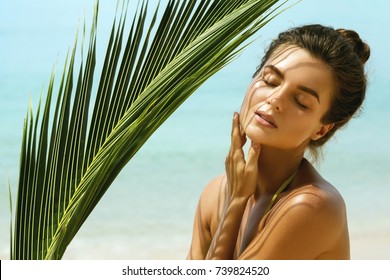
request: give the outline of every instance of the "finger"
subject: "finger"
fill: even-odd
[[[238,114],[238,124],[241,141],[240,146],[241,144],[241,149],[244,146],[247,141],[246,132],[245,134],[245,129],[244,129],[241,117],[241,114]]]
[[[260,153],[261,148],[260,145],[256,144],[255,145],[252,141],[251,147],[249,149],[247,162],[246,169],[247,172],[257,172],[258,166],[258,160]]]
[[[241,146],[242,148],[245,144],[247,140],[247,138],[245,132],[243,132],[242,127],[240,128],[241,134]]]
[[[244,171],[246,184],[248,191],[251,190],[254,192],[256,188],[258,177],[258,171],[259,173],[258,164],[258,160],[260,153],[260,147],[259,145],[255,145],[251,144],[253,145],[249,148],[248,154],[248,158],[247,163],[245,167],[245,173]]]
[[[241,146],[241,139],[239,125],[239,117],[237,112],[235,112],[233,118],[232,126],[231,139],[231,145],[229,153],[231,167],[232,166],[236,165],[234,164],[236,163],[244,158],[244,155]]]
[[[236,111],[233,118],[232,128],[231,143],[231,149],[232,147],[233,151],[242,150],[242,148],[246,140],[246,138],[241,132],[240,126],[239,115]],[[245,141],[242,140],[244,140],[245,138]]]

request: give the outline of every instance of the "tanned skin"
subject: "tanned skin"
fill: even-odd
[[[330,73],[320,62],[301,49],[293,49],[269,60],[267,65],[254,80],[249,88],[240,114],[235,113],[232,124],[231,145],[225,164],[226,173],[215,178],[205,188],[199,201],[195,216],[192,241],[187,259],[350,259],[349,240],[345,204],[340,194],[335,187],[325,180],[303,156],[309,141],[319,139],[332,128],[332,124],[321,124],[321,117],[328,108],[334,84]],[[294,170],[298,172],[286,190],[279,195],[270,211],[263,215],[273,195]],[[246,159],[243,149],[246,139],[250,139],[251,143]],[[306,88],[314,89],[313,92],[306,93]],[[313,95],[314,90],[318,97]]]

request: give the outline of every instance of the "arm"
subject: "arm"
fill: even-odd
[[[213,180],[207,185],[202,194],[199,200],[195,215],[193,229],[192,240],[190,249],[186,259],[190,260],[204,260],[206,256],[208,250],[212,239],[212,221],[213,213],[218,213],[222,179],[222,175]]]
[[[225,200],[224,210],[217,230],[213,238],[209,249],[207,253],[206,259],[233,259],[234,252],[241,223],[243,214],[249,197],[254,193],[256,189],[258,169],[257,162],[261,148],[252,146],[249,151],[247,163],[242,149],[245,142],[245,135],[241,134],[239,123],[239,117],[236,112],[233,119],[231,140],[232,139],[231,147],[225,163],[227,179],[227,192]]]
[[[244,199],[238,200],[230,199],[226,204],[217,232],[214,236],[209,249],[207,253],[206,259],[233,259],[234,253],[235,248],[243,214],[245,209],[246,203],[247,201]]]
[[[201,207],[199,203],[196,211],[193,228],[193,232],[191,246],[189,252],[187,256],[187,260],[204,260],[211,242],[211,238],[210,229],[202,215]]]

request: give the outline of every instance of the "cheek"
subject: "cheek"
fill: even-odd
[[[250,85],[245,95],[240,111],[241,121],[243,125],[249,121],[248,117],[251,118],[253,114],[253,112],[263,104],[265,104],[265,99],[261,96],[259,88],[258,82],[255,82]]]
[[[299,117],[297,122],[292,122],[289,127],[288,125],[288,131],[287,129],[286,134],[290,136],[287,138],[294,139],[299,144],[306,141],[311,139],[312,134],[318,131],[318,129],[320,126],[319,122],[318,122],[314,120],[316,118],[309,118],[305,118],[299,119]]]
[[[317,116],[309,115],[302,116],[299,112],[298,114],[285,115],[284,118],[283,129],[281,129],[279,137],[285,148],[292,148],[301,147],[307,145],[310,141],[313,134],[317,132],[320,125],[319,121],[317,120]]]

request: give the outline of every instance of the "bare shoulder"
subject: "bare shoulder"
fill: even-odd
[[[312,213],[317,215],[320,213],[331,218],[334,222],[337,217],[344,219],[345,209],[345,203],[340,193],[333,185],[323,178],[309,162],[304,161],[290,192],[286,195],[285,206],[289,208],[294,207],[295,211],[301,211],[308,214]]]
[[[248,259],[254,258],[267,259],[349,259],[349,242],[346,211],[345,203],[342,197],[335,187],[320,176],[313,166],[309,163],[305,162],[294,180],[290,189],[284,193],[265,217],[260,225],[258,234],[251,246],[250,245],[241,257]]]
[[[199,205],[201,211],[206,222],[210,228],[211,233],[213,234],[218,226],[219,219],[223,209],[223,205],[225,200],[226,190],[226,175],[222,174],[212,179],[209,183],[208,183],[204,189],[200,198]]]
[[[224,176],[218,176],[209,182],[204,189],[199,200],[195,215],[194,221],[193,232],[190,250],[187,256],[187,259],[205,259],[210,245],[212,241],[212,237],[215,231],[216,220],[215,216],[215,212],[217,212],[218,206],[220,200],[221,193],[223,192],[222,185],[223,187]]]
[[[203,200],[205,200],[209,202],[216,199],[224,189],[224,183],[226,179],[224,174],[222,174],[209,181],[208,183],[205,187],[202,193],[201,198]]]
[[[297,189],[293,190],[281,200],[279,206],[275,207],[275,211],[270,215],[269,220],[277,221],[284,225],[291,230],[297,230],[301,236],[313,237],[318,236],[319,240],[324,237],[321,241],[322,245],[331,240],[336,240],[342,233],[346,231],[347,223],[347,219],[345,202],[336,188],[331,185],[310,184],[302,186]]]
[[[219,175],[211,180],[205,187],[200,198],[200,203],[203,207],[212,208],[214,209],[209,209],[212,211],[216,210],[212,206],[216,206],[223,197],[225,193],[226,177],[225,175]]]
[[[321,229],[325,231],[329,234],[339,234],[339,231],[343,229],[346,223],[346,208],[344,200],[339,191],[333,185],[323,178],[309,162],[304,161],[290,191],[287,192],[284,198],[280,200],[279,209],[274,214],[274,218],[279,215],[294,216],[294,221],[301,220],[304,222],[309,222],[314,225],[313,230]]]

